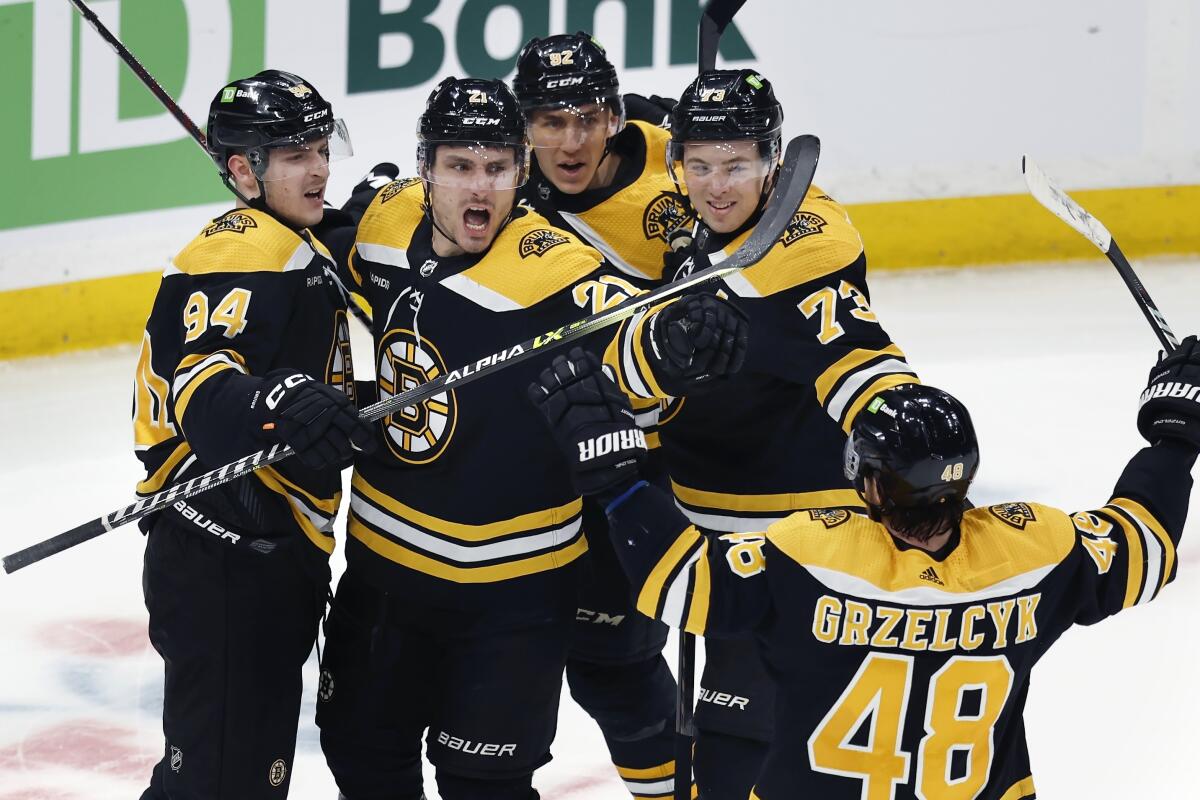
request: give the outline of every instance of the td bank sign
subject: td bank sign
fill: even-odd
[[[415,88],[440,78],[452,53],[466,75],[497,78],[510,73],[517,52],[491,52],[484,37],[487,24],[519,25],[518,46],[533,36],[548,36],[552,10],[570,31],[595,29],[596,13],[624,5],[624,70],[667,65],[654,63],[655,42],[665,36],[668,65],[694,63],[700,0],[91,0],[89,5],[201,127],[212,93],[233,78],[255,73],[265,66],[266,41],[293,31],[268,29],[268,4],[272,28],[332,14],[345,15],[346,40],[327,44],[346,65],[346,94]],[[81,21],[68,0],[0,0],[0,69],[9,90],[0,131],[0,168],[11,191],[0,193],[0,230],[221,201],[228,197],[206,157],[92,29]],[[734,24],[723,38],[721,53],[728,60],[753,59],[754,54]],[[308,75],[304,64],[281,65]],[[398,62],[391,55],[399,50],[407,54]]]

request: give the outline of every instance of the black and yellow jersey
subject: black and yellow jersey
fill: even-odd
[[[550,574],[573,562],[588,549],[581,528],[581,500],[571,486],[569,473],[538,411],[527,401],[527,388],[549,359],[531,359],[476,382],[438,395],[381,421],[383,443],[373,455],[358,460],[353,478],[347,556],[350,567],[388,591],[452,592],[456,602],[494,603],[501,585],[515,597],[541,597],[539,586],[564,579]],[[634,291],[625,280],[604,272],[600,254],[528,209],[518,207],[486,253],[442,258],[432,249],[432,227],[424,213],[421,181],[410,178],[383,186],[360,221],[346,276],[373,307],[377,388],[383,399],[462,367],[467,373],[505,345],[520,343],[623,300]]]
[[[778,687],[773,744],[754,794],[762,800],[814,797],[835,800],[971,797],[981,800],[1021,800],[1035,796],[1022,719],[1031,668],[1068,627],[1091,623],[1154,598],[1176,573],[1176,551],[1187,512],[1195,450],[1168,443],[1142,449],[1128,464],[1105,507],[1071,514],[1033,502],[1012,502],[967,510],[959,530],[941,550],[933,553],[898,542],[883,526],[844,508],[802,510],[762,531],[704,537],[657,488],[642,487],[610,513],[613,543],[638,595],[640,611],[700,635],[754,630],[762,643],[765,662]]]
[[[353,381],[345,300],[332,277],[333,262],[327,250],[305,230],[298,233],[263,211],[238,208],[217,218],[177,255],[165,271],[146,327],[136,371],[133,410],[135,449],[147,472],[136,491],[144,497],[274,444],[251,429],[248,420],[252,398],[268,371],[289,368],[342,388],[353,398]],[[288,459],[185,501],[232,531],[278,536],[296,530],[327,555],[334,547],[332,523],[340,501],[340,477],[337,470],[311,470],[295,459]]]
[[[535,159],[532,177],[523,191],[524,200],[556,226],[575,232],[580,238],[602,253],[607,263],[627,277],[648,289],[663,278],[664,256],[671,251],[670,238],[678,232],[691,230],[695,223],[690,208],[668,173],[666,165],[666,149],[671,135],[661,128],[641,121],[630,121],[609,146],[622,160],[610,186],[570,194],[561,192],[539,170]]]
[[[841,456],[845,436],[854,418],[876,392],[904,383],[919,382],[901,350],[889,339],[869,303],[863,243],[842,207],[814,186],[779,240],[760,262],[711,285],[745,312],[750,322],[749,350],[741,372],[729,379],[688,397],[659,432],[665,461],[680,505],[696,525],[721,532],[756,531],[800,508],[825,506],[862,507],[842,473]],[[623,390],[635,397],[665,397],[647,362],[649,327],[657,308],[625,320],[605,356]],[[748,230],[707,254],[706,261],[716,264],[728,257],[751,235]]]

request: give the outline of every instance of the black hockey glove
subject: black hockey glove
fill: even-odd
[[[1141,394],[1137,423],[1139,432],[1152,444],[1163,439],[1173,439],[1182,441],[1200,450],[1200,347],[1194,334],[1183,339],[1178,349],[1169,354],[1160,353],[1158,362],[1150,373],[1147,389]]]
[[[595,355],[575,346],[567,356],[557,356],[528,389],[529,397],[549,422],[554,437],[570,465],[574,488],[582,495],[593,495],[630,485],[639,478],[639,465],[648,451],[643,432],[636,425],[629,400],[605,373]]]
[[[663,97],[656,95],[646,96],[630,93],[623,96],[627,119],[643,121],[665,128],[670,128],[670,115],[677,103],[676,99]]]
[[[729,302],[710,294],[685,295],[657,312],[651,321],[649,335],[651,351],[648,355],[653,376],[663,391],[673,396],[684,396],[719,378],[734,374],[740,370],[745,358],[749,333],[748,319],[742,311]]]
[[[293,370],[275,370],[264,377],[262,385],[251,401],[251,418],[255,427],[268,441],[281,442],[291,447],[299,460],[312,469],[343,468],[350,465],[355,451],[371,452],[376,445],[370,424],[360,421],[355,405],[342,391]]]
[[[367,208],[374,199],[379,190],[396,179],[399,175],[399,166],[389,162],[381,162],[372,168],[353,189],[347,202],[342,206],[342,210],[350,214],[356,223],[361,219]]]

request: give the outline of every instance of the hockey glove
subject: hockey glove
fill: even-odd
[[[648,122],[663,128],[670,128],[671,113],[678,102],[673,98],[668,98],[656,95],[646,96],[630,93],[626,93],[623,98],[627,119]]]
[[[1141,395],[1137,423],[1140,434],[1153,444],[1163,439],[1180,440],[1200,450],[1200,347],[1194,334],[1183,339],[1178,349],[1168,354],[1160,353],[1157,365],[1151,370],[1147,388]]]
[[[299,460],[312,469],[343,468],[350,465],[355,451],[370,452],[376,446],[371,426],[360,420],[354,403],[340,390],[289,369],[275,370],[264,377],[262,385],[251,401],[251,418],[255,427],[270,441],[283,443],[291,447]]]
[[[628,399],[604,372],[596,356],[576,346],[566,357],[558,355],[529,388],[529,397],[549,422],[554,437],[570,465],[574,488],[582,495],[593,495],[631,484],[639,478],[639,465],[646,455],[647,447],[643,432],[638,428]]]
[[[655,379],[664,392],[675,397],[688,395],[716,379],[736,373],[743,364],[748,343],[748,320],[744,313],[731,303],[712,294],[688,295],[658,311],[650,323],[650,344],[649,363]]]

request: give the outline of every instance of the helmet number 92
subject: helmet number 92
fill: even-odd
[[[549,53],[549,60],[550,66],[573,65],[573,52],[570,50],[558,51]]]
[[[961,462],[952,464],[948,464],[942,472],[940,477],[942,481],[947,481],[961,480],[964,473],[964,464]]]

